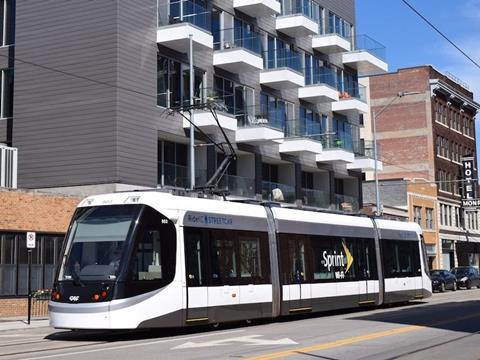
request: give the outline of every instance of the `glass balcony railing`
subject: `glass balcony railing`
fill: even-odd
[[[278,110],[270,110],[265,106],[259,105],[254,106],[248,106],[244,108],[244,114],[237,114],[238,124],[239,127],[256,127],[254,126],[269,127],[284,132],[285,130],[286,118],[285,120],[286,115],[285,112]]]
[[[355,51],[366,51],[378,58],[385,61],[386,59],[386,50],[385,46],[370,37],[366,35],[357,35],[354,39],[354,47]]]
[[[314,2],[310,0],[281,0],[281,15],[285,16],[286,15],[303,15],[318,23],[320,22],[320,10],[319,5]]]
[[[261,35],[255,32],[247,32],[245,28],[239,27],[235,28],[221,30],[213,33],[214,39],[214,50],[220,50],[236,48],[244,48],[253,52],[261,56],[262,50],[262,42]]]
[[[294,187],[289,185],[273,182],[266,181],[262,181],[262,198],[263,200],[283,202],[291,203],[295,202],[295,191]]]
[[[337,89],[337,74],[332,69],[324,67],[320,68],[314,68],[306,67],[304,72],[305,76],[305,85],[316,85],[325,84]]]
[[[158,181],[160,186],[180,188],[188,188],[190,185],[189,177],[188,176],[189,172],[189,168],[185,166],[164,162],[162,165],[161,161],[158,165]],[[207,182],[206,170],[201,169],[195,169],[195,184],[199,187]]]
[[[220,181],[219,187],[228,190],[230,195],[243,197],[250,198],[255,198],[255,183],[254,179],[237,176],[229,175],[224,175]]]
[[[354,142],[352,136],[352,134],[340,131],[339,132],[326,134],[322,135],[321,139],[322,145],[324,149],[341,149],[349,151],[354,153]]]
[[[339,91],[339,96],[340,100],[349,100],[353,98],[361,101],[366,103],[366,87],[356,82],[351,82],[347,83],[346,82],[342,83],[339,83],[337,87]]]
[[[330,208],[330,202],[328,193],[326,191],[303,188],[302,189],[302,200],[304,205],[326,209]]]
[[[321,141],[322,139],[322,130],[320,122],[316,122],[309,120],[303,119],[297,119],[295,120],[290,120],[286,121],[285,132],[285,137],[290,138],[300,137],[307,138],[312,140]]]
[[[336,194],[334,195],[335,201],[335,206],[337,210],[339,210],[347,212],[358,212],[359,210],[359,203],[358,198],[350,196],[340,194]]]
[[[195,2],[186,0],[180,1],[173,1],[169,2],[164,0],[158,0],[157,4],[158,14],[158,25],[159,27],[172,24],[187,22],[205,30],[210,32],[211,28],[211,13],[206,8]]]
[[[302,72],[302,63],[300,54],[292,50],[288,49],[276,49],[276,50],[263,51],[264,64],[264,68],[268,69],[289,68],[300,73]]]

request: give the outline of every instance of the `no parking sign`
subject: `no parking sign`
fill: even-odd
[[[26,245],[28,249],[32,249],[35,248],[36,242],[36,233],[34,232],[27,232],[26,241]]]

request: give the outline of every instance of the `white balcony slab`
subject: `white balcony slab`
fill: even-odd
[[[294,14],[296,15],[276,16],[276,30],[281,32],[291,37],[304,37],[309,35],[318,34],[319,30],[319,24],[307,17],[301,14]]]
[[[281,10],[281,4],[276,0],[234,0],[233,5],[234,9],[242,12],[254,18],[259,17],[275,15],[280,14]]]
[[[371,53],[365,50],[359,50],[357,51],[348,52],[342,54],[342,60],[343,64],[356,69],[359,73],[370,74],[388,72],[388,64],[384,61]]]
[[[360,113],[365,114],[369,112],[368,104],[361,100],[356,98],[350,98],[346,99],[341,99],[337,101],[331,103],[332,111],[340,113],[347,116],[353,116]]]
[[[281,143],[279,145],[279,152],[294,155],[299,155],[307,153],[321,154],[323,149],[321,143],[313,140],[307,139],[286,139]]]
[[[211,133],[218,129],[219,129],[218,125],[214,117],[210,111],[206,110],[196,110],[194,114],[194,124],[207,133]],[[237,131],[237,119],[232,115],[219,111],[216,112],[218,119],[219,123],[224,130]],[[183,128],[190,128],[190,123],[187,119],[183,119]]]
[[[238,128],[235,134],[235,139],[236,143],[249,143],[253,144],[264,143],[277,143],[281,141],[284,137],[284,133],[282,130],[265,126],[254,126],[250,127]]]
[[[338,90],[326,84],[317,84],[313,85],[309,85],[302,87],[298,89],[298,98],[311,103],[319,103],[337,101],[339,100],[339,95]]]
[[[182,53],[185,53],[189,51],[189,35],[192,34],[193,49],[199,51],[207,49],[213,49],[213,36],[206,31],[189,23],[179,23],[177,24],[173,24],[160,27],[157,30],[157,43]]]
[[[239,74],[245,72],[251,71],[262,70],[263,68],[263,60],[261,56],[254,53],[246,49],[242,48],[234,48],[232,49],[227,49],[214,51],[213,58],[213,65],[220,68],[233,73]]]
[[[355,170],[370,171],[374,171],[375,169],[375,160],[371,158],[365,157],[356,157],[353,163],[349,164],[347,164],[347,170]],[[381,161],[377,161],[377,170],[382,172],[383,168],[383,164]]]
[[[260,73],[260,84],[268,86],[275,89],[280,90],[292,88],[296,88],[305,86],[305,81],[303,75],[289,68],[279,68],[277,69],[265,70]]]
[[[316,162],[327,163],[338,162],[349,163],[353,163],[355,158],[354,153],[346,150],[342,148],[335,148],[333,149],[324,149],[321,154],[316,155]]]
[[[331,54],[349,51],[351,50],[351,42],[337,34],[327,34],[323,35],[316,35],[312,37],[312,48],[325,54]]]

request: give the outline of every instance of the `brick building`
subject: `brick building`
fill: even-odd
[[[364,85],[369,86],[369,100],[372,112],[383,112],[375,119],[377,142],[381,151],[381,158],[384,168],[378,174],[380,180],[395,179],[424,179],[428,182],[436,185],[436,192],[427,191],[421,203],[417,204],[417,210],[411,209],[410,220],[421,219],[427,221],[427,210],[434,209],[434,219],[428,220],[439,225],[436,250],[441,256],[436,265],[448,269],[456,265],[479,265],[480,247],[479,217],[478,212],[466,212],[461,209],[462,187],[462,158],[468,156],[476,157],[475,124],[475,116],[480,106],[473,98],[473,94],[464,83],[449,74],[443,74],[430,65],[402,69],[391,73],[373,76],[362,79]],[[362,136],[368,140],[372,135],[372,121],[367,113],[364,120],[367,125]],[[373,180],[373,173],[366,173],[366,180]],[[385,194],[384,201],[388,201],[390,194]],[[432,242],[433,233],[427,236]],[[403,92],[409,96],[397,96]],[[430,254],[435,253],[430,247]],[[428,198],[428,204],[423,202]],[[434,200],[436,205],[432,206]]]
[[[32,251],[32,290],[51,287],[56,265],[59,260],[60,252],[70,219],[80,199],[79,198],[39,193],[30,191],[6,190],[0,188],[0,316],[26,315],[26,303],[28,267],[26,241],[26,232],[36,232],[36,246]]]

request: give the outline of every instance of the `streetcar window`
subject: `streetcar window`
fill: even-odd
[[[383,251],[385,275],[386,278],[401,277],[410,277],[417,276],[421,273],[419,247],[417,242],[413,241],[383,240]]]
[[[109,279],[115,279],[119,271],[120,260],[124,251],[126,241],[134,218],[138,212],[138,207],[134,205],[124,205],[120,206],[107,206],[84,208],[78,210],[68,237],[67,256],[60,272],[59,280],[80,279],[102,280]]]
[[[153,290],[169,283],[173,280],[175,274],[176,254],[176,244],[175,227],[172,222],[153,209],[146,206],[140,218],[139,227],[136,233],[130,264],[130,272],[129,279],[145,285],[139,285],[145,290],[149,289]]]
[[[240,277],[245,278],[261,277],[262,275],[261,269],[260,246],[260,242],[258,238],[257,239],[239,238],[240,250]]]
[[[211,244],[212,274],[212,284],[216,285],[227,284],[235,284],[237,277],[237,269],[236,254],[233,240],[226,240],[226,237],[222,239],[214,238]]]
[[[270,279],[269,258],[267,234],[258,232],[237,230],[226,230],[185,227],[185,253],[187,286],[212,286],[268,283]]]

